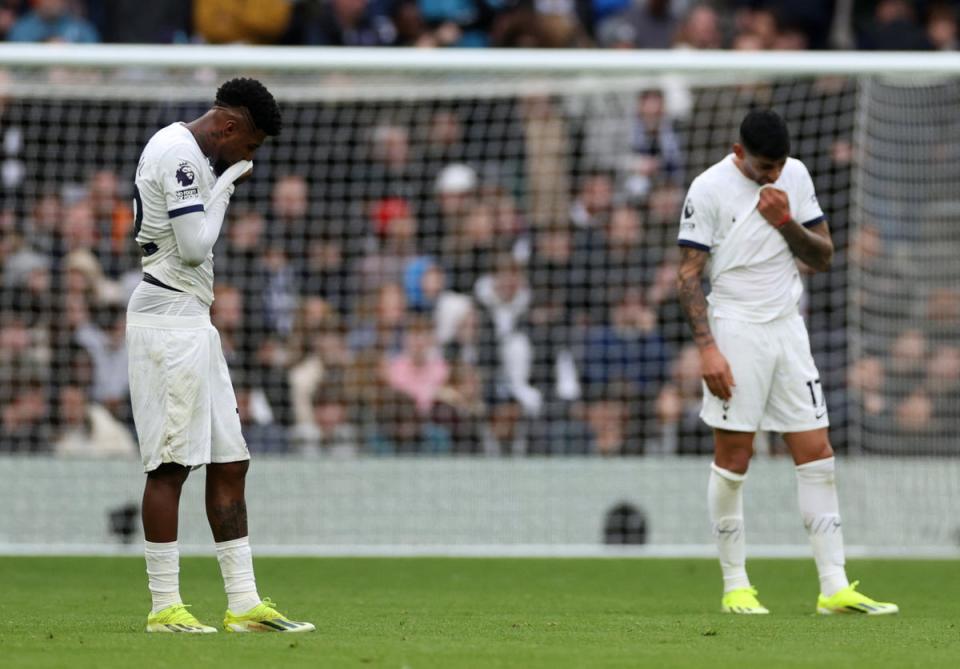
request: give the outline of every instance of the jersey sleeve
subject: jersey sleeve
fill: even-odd
[[[678,245],[709,252],[713,244],[714,232],[716,228],[716,207],[711,194],[700,179],[695,179],[688,192],[681,211],[678,239]]]
[[[791,204],[793,219],[805,227],[811,227],[825,221],[826,218],[819,204],[812,179],[805,166],[802,166],[802,172],[799,176],[797,188],[797,202]]]
[[[172,148],[166,152],[160,162],[158,177],[163,189],[168,217],[173,219],[186,214],[204,211],[204,203],[200,193],[199,178],[201,166],[194,152],[185,146]]]

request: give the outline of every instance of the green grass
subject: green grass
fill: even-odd
[[[838,667],[960,668],[960,561],[854,561],[848,568],[870,594],[900,603],[902,614],[892,618],[814,616],[816,574],[810,560],[755,560],[750,563],[751,576],[773,614],[762,618],[719,615],[719,569],[713,560],[369,559],[258,559],[256,563],[260,593],[270,595],[290,616],[315,622],[319,632],[308,635],[146,635],[142,631],[148,606],[143,561],[135,558],[0,558],[0,667],[14,669],[40,667],[96,668],[295,667],[485,668],[716,667],[747,668]],[[224,602],[218,568],[214,559],[183,559],[180,589],[200,619],[214,625],[222,617]]]

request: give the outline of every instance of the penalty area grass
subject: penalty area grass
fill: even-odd
[[[900,616],[815,616],[817,581],[812,560],[751,560],[748,567],[770,616],[720,615],[720,569],[714,560],[676,559],[255,558],[259,591],[292,619],[313,621],[319,631],[309,634],[147,635],[143,630],[149,605],[143,559],[74,557],[0,557],[0,666],[12,669],[53,668],[204,668],[271,667],[496,668],[709,667],[713,668],[872,667],[932,669],[960,667],[960,561],[856,560],[847,565],[850,577],[862,580],[861,590],[878,599],[900,604]],[[181,593],[200,621],[221,628],[225,602],[218,566],[214,558],[183,558],[181,566]]]

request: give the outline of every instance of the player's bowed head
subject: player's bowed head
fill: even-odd
[[[235,78],[224,83],[217,91],[214,105],[202,116],[187,124],[203,152],[211,162],[217,176],[221,175],[232,165],[242,160],[252,160],[255,152],[267,137],[279,135],[282,127],[282,116],[275,99],[262,83],[252,78]],[[235,182],[239,183],[249,178],[252,168]]]
[[[740,141],[734,144],[735,163],[740,171],[747,177],[761,186],[759,195],[758,210],[764,218],[777,228],[789,216],[790,210],[789,200],[785,192],[772,186],[780,177],[790,152],[790,140],[788,128],[782,117],[771,109],[756,109],[749,112],[744,118],[740,127]]]

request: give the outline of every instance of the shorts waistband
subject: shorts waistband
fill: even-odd
[[[209,315],[193,316],[182,316],[153,314],[137,312],[128,312],[126,316],[126,322],[128,326],[146,327],[160,329],[194,330],[212,327]]]

